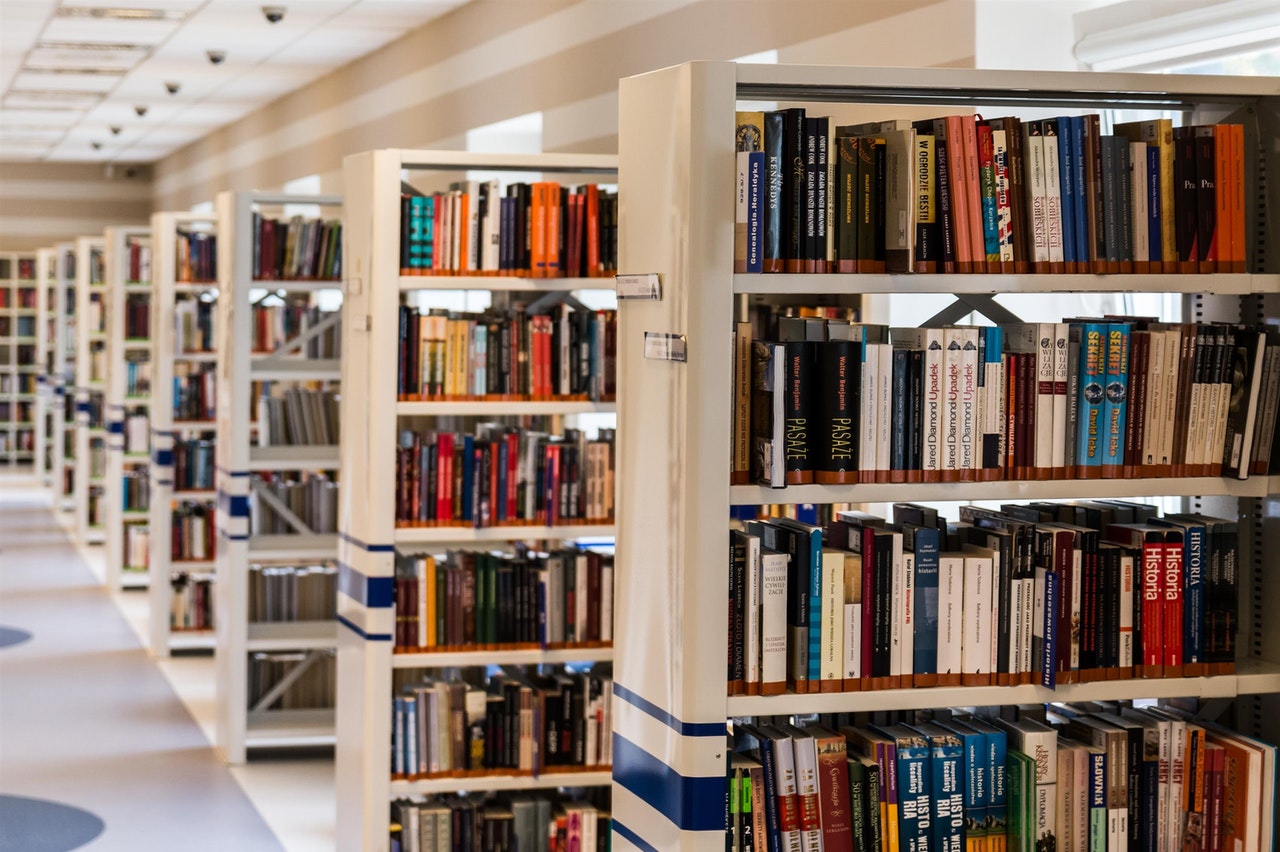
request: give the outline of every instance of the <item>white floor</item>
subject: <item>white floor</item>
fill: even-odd
[[[332,852],[335,848],[335,789],[334,766],[331,757],[281,758],[273,756],[269,759],[252,759],[245,765],[231,768],[231,773],[287,852]],[[212,745],[215,739],[216,707],[214,656],[210,655],[185,655],[154,660]],[[149,609],[145,589],[126,592],[116,590],[112,597],[144,647],[148,645]],[[76,549],[101,580],[105,575],[105,553],[101,545],[81,546]],[[0,473],[0,489],[36,489],[38,485],[33,478]],[[73,518],[70,512],[60,512],[58,516],[74,541]]]

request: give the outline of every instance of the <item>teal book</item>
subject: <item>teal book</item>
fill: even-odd
[[[1107,327],[1105,350],[1104,418],[1105,426],[1102,460],[1102,478],[1120,478],[1125,460],[1124,455],[1125,426],[1128,410],[1128,389],[1130,325],[1126,323],[1109,323]]]

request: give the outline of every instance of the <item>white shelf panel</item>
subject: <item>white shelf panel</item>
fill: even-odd
[[[175,630],[170,633],[169,644],[171,651],[213,651],[216,647],[216,635],[214,630]]]
[[[341,365],[339,359],[320,359],[286,358],[276,360],[269,356],[260,356],[251,362],[251,379],[261,381],[270,380],[293,381],[338,381],[341,376]]]
[[[611,290],[615,288],[613,277],[565,278],[535,278],[512,276],[491,276],[427,275],[423,276],[400,276],[399,283],[401,292],[420,290],[455,291],[463,290],[525,292],[571,291],[592,289],[601,290]]]
[[[269,534],[251,536],[249,540],[248,557],[249,561],[284,560],[332,560],[337,558],[338,538],[336,534]]]
[[[978,687],[946,687],[800,695],[790,693],[778,696],[731,696],[727,698],[728,715],[732,717],[913,709],[923,707],[980,706],[1032,703],[1188,697],[1201,698],[1229,698],[1238,695],[1280,692],[1280,664],[1251,660],[1237,663],[1237,674],[1211,677],[1131,679],[1060,685],[1054,690],[1035,685]]]
[[[576,525],[549,527],[545,526],[508,526],[481,528],[445,527],[396,528],[394,538],[396,544],[463,544],[477,542],[491,542],[540,539],[551,539],[568,540],[572,539],[614,537],[616,528],[612,525]]]
[[[802,485],[776,489],[759,486],[734,486],[730,488],[730,505],[874,502],[922,502],[984,500],[1095,499],[1166,496],[1208,496],[1263,497],[1269,494],[1272,478],[1260,477],[1238,480],[1215,477],[1194,478],[1111,479],[942,483],[912,483],[833,485]]]
[[[150,510],[123,510],[120,514],[121,521],[148,520],[150,516]]]
[[[188,282],[176,283],[171,286],[175,294],[199,294],[211,291],[215,291],[219,288],[217,282],[212,281],[210,282]]]
[[[207,500],[211,501],[216,499],[216,490],[176,490],[171,493],[171,499],[176,500]]]
[[[280,651],[337,648],[337,621],[304,621],[303,622],[249,623],[246,650],[250,652],[261,651]]]
[[[452,401],[396,402],[396,413],[401,416],[467,416],[567,415],[589,413],[616,413],[616,403],[583,401]]]
[[[412,781],[394,780],[390,782],[390,793],[392,797],[441,793],[537,789],[553,789],[563,787],[581,787],[604,786],[612,783],[611,771],[606,770],[576,772],[556,772],[534,777],[528,776],[493,776],[440,778]]]
[[[92,527],[86,530],[84,543],[92,545],[95,544],[104,544],[106,539],[105,530],[100,526]]]
[[[190,352],[188,353],[178,353],[172,356],[174,361],[179,362],[197,362],[212,363],[217,361],[217,353],[211,352]]]
[[[149,588],[149,575],[144,572],[126,570],[121,573],[121,589],[144,589]]]
[[[215,570],[217,563],[213,560],[175,560],[170,563],[170,568],[172,572],[192,572],[196,573],[205,572],[211,572]]]
[[[339,445],[315,445],[313,446],[281,446],[249,447],[249,471],[319,470],[334,470],[340,468]]]
[[[345,284],[345,280],[280,280],[254,279],[250,281],[250,288],[274,291],[305,292],[311,292],[333,290],[342,290]]]
[[[249,712],[247,716],[246,747],[307,746],[333,744],[335,739],[335,711],[331,708],[318,709],[263,711]]]
[[[152,288],[151,282],[125,282],[123,286],[126,291],[131,292],[150,292]]]
[[[169,425],[172,430],[184,430],[207,431],[216,429],[217,424],[216,420],[206,420],[184,421],[174,420]]]
[[[151,341],[143,340],[128,340],[122,343],[123,350],[128,351],[149,351],[153,345]]]
[[[459,667],[494,665],[528,665],[610,661],[614,658],[612,646],[603,648],[504,650],[486,650],[459,652],[421,653],[393,653],[393,668],[424,668]]]
[[[1222,295],[1266,294],[1280,292],[1280,274],[1213,273],[1209,274],[842,274],[735,274],[733,280],[733,292],[739,294],[804,294],[824,295],[893,293],[898,294],[988,294],[1023,293],[1135,292],[1154,293],[1200,293]]]

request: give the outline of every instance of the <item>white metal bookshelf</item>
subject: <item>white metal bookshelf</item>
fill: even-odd
[[[141,504],[126,507],[127,481],[136,477],[149,477],[150,459],[150,392],[142,393],[138,387],[130,388],[130,363],[152,363],[151,336],[130,336],[127,316],[132,307],[144,302],[149,316],[151,292],[149,265],[140,262],[136,275],[132,271],[131,253],[136,245],[139,254],[150,249],[150,230],[146,227],[114,227],[105,230],[105,262],[108,309],[107,363],[105,401],[105,416],[108,433],[105,524],[106,528],[106,579],[108,588],[146,588],[149,582],[148,563],[135,553],[128,561],[130,531],[146,530],[149,524],[149,484]],[[148,417],[143,447],[129,446],[128,418],[142,414]]]
[[[77,292],[75,276],[76,243],[64,242],[54,246],[54,272],[56,296],[51,312],[54,321],[53,338],[53,373],[50,383],[52,394],[52,425],[50,438],[52,453],[52,492],[58,507],[67,511],[74,507],[75,451],[75,412],[76,310]]]
[[[35,252],[11,252],[0,254],[0,290],[4,291],[0,305],[0,392],[0,466],[7,470],[24,469],[32,464],[34,457],[34,436],[37,393],[36,378],[39,368],[36,350],[37,338],[36,327],[38,312],[36,293],[38,282]]]
[[[963,294],[1141,291],[1182,293],[1196,316],[1251,321],[1277,316],[1277,234],[1274,224],[1263,230],[1256,210],[1249,211],[1250,232],[1264,236],[1252,257],[1253,274],[1061,276],[987,275],[734,275],[733,270],[733,169],[735,112],[740,101],[823,104],[916,105],[940,115],[948,107],[1093,109],[1126,108],[1183,111],[1185,124],[1248,115],[1255,141],[1276,137],[1280,115],[1280,83],[1260,79],[953,70],[772,66],[697,61],[623,80],[620,89],[620,273],[659,273],[661,298],[625,302],[619,311],[618,596],[615,679],[613,816],[615,849],[710,850],[724,848],[725,722],[734,717],[1098,699],[1263,696],[1271,707],[1280,691],[1280,631],[1265,628],[1260,608],[1280,599],[1262,553],[1277,544],[1277,478],[1023,482],[787,487],[729,486],[733,372],[731,350],[736,301],[747,295],[794,301],[795,297],[895,292]],[[1161,496],[1182,495],[1192,510],[1240,516],[1242,550],[1240,643],[1235,675],[1072,684],[1053,692],[1035,687],[926,689],[808,695],[728,696],[725,661],[727,612],[705,602],[722,600],[729,583],[725,536],[730,506],[763,503],[853,502]],[[687,344],[687,364],[645,358],[644,332],[681,335]],[[1280,208],[1280,188],[1272,181],[1266,189],[1270,212]],[[1280,158],[1268,149],[1264,168],[1274,175]],[[1254,704],[1253,718],[1263,724],[1262,704]],[[1251,178],[1262,163],[1249,162]]]
[[[34,432],[34,473],[41,486],[51,489],[54,485],[53,448],[54,420],[59,409],[55,409],[55,345],[59,320],[56,310],[59,292],[57,280],[56,249],[43,247],[37,251],[36,268],[37,286],[36,361],[38,366]]]
[[[150,408],[151,422],[150,562],[149,569],[150,647],[154,656],[167,656],[176,651],[211,651],[215,646],[215,630],[175,630],[171,623],[174,603],[173,582],[180,573],[195,577],[213,577],[215,569],[214,553],[207,553],[201,558],[175,560],[172,556],[173,529],[175,506],[190,501],[202,506],[212,521],[216,493],[212,487],[193,490],[175,482],[175,444],[187,438],[213,438],[216,421],[182,421],[175,418],[174,380],[176,363],[191,360],[189,354],[177,351],[178,303],[187,300],[211,301],[217,298],[217,281],[180,281],[178,242],[180,233],[195,231],[217,232],[215,215],[174,212],[153,213],[150,223],[152,254],[151,307],[152,367]],[[215,353],[203,352],[199,359],[212,363]]]
[[[546,772],[538,777],[514,774],[393,781],[391,769],[392,676],[394,669],[543,664],[613,660],[612,648],[409,654],[393,654],[395,553],[398,547],[486,545],[493,542],[538,539],[563,540],[612,535],[613,526],[457,528],[397,528],[395,521],[395,452],[403,418],[467,417],[492,419],[529,414],[569,416],[612,409],[612,405],[571,402],[397,402],[395,379],[398,363],[398,312],[403,294],[418,291],[489,291],[497,295],[613,288],[612,279],[531,279],[513,276],[400,276],[399,260],[401,176],[432,172],[461,174],[467,171],[533,173],[613,183],[617,157],[602,155],[512,155],[438,151],[384,150],[348,156],[344,163],[346,240],[341,409],[344,486],[340,494],[337,762],[338,792],[338,847],[384,852],[389,849],[389,804],[393,797],[447,792],[597,786],[610,783],[608,771]]]
[[[101,544],[105,542],[104,495],[106,477],[107,431],[103,415],[106,384],[106,345],[109,312],[104,265],[105,242],[102,236],[79,237],[75,244],[76,316],[75,404],[76,418],[75,437],[74,506],[75,528],[81,544]]]
[[[342,197],[231,191],[220,193],[216,201],[219,229],[217,336],[217,411],[216,486],[218,494],[218,530],[215,628],[217,640],[217,748],[229,763],[244,763],[249,747],[332,744],[334,737],[334,707],[300,710],[268,709],[287,687],[336,650],[338,625],[334,619],[279,623],[250,623],[250,566],[258,564],[307,565],[335,562],[338,554],[337,534],[312,531],[298,516],[287,517],[294,528],[293,534],[252,534],[250,514],[251,501],[277,509],[282,505],[261,484],[260,474],[337,473],[341,467],[337,444],[258,446],[254,426],[258,382],[283,383],[288,387],[323,382],[333,389],[340,375],[337,359],[307,359],[308,342],[338,326],[338,311],[267,354],[254,354],[254,307],[281,297],[312,299],[324,291],[341,293],[342,280],[255,280],[254,261],[259,255],[254,213],[279,217],[286,206],[320,207],[323,220],[339,216]],[[251,705],[249,659],[252,653],[306,651],[277,685]]]

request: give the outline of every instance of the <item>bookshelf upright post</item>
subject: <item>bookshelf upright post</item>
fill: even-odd
[[[59,292],[56,274],[56,248],[44,248],[37,251],[37,333],[36,356],[39,370],[37,374],[37,396],[35,408],[35,445],[34,472],[40,485],[52,489],[55,483],[53,460],[54,421],[58,411],[55,407],[55,351],[57,336],[57,326],[60,321],[57,311]]]
[[[75,529],[81,544],[101,544],[105,542],[104,509],[103,495],[106,470],[106,430],[103,418],[103,405],[106,383],[107,294],[104,278],[104,240],[101,236],[77,238],[75,253],[76,312],[75,409],[76,414],[74,492]]]
[[[37,287],[36,256],[34,252],[12,252],[0,256],[0,410],[0,464],[9,470],[27,467],[34,457],[34,423],[37,404],[37,374],[39,370],[37,355]]]
[[[52,456],[53,493],[56,506],[64,511],[74,508],[75,450],[75,368],[77,337],[76,328],[77,291],[75,276],[75,242],[65,242],[55,246],[56,303],[53,310],[56,321],[53,339],[53,356],[54,374],[51,382],[53,395]]]

